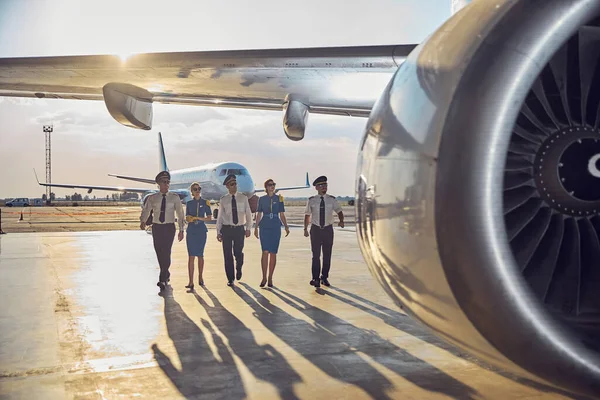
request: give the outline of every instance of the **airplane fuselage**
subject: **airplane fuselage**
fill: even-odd
[[[233,162],[224,162],[220,163],[207,164],[202,166],[170,171],[171,177],[170,191],[181,191],[189,188],[193,182],[198,182],[201,187],[201,197],[207,200],[217,201],[223,196],[228,193],[228,188],[222,184],[227,175],[232,174],[236,175],[238,186],[238,191],[244,194],[250,198],[255,194],[254,183],[252,178],[247,169],[243,165]],[[188,197],[182,200],[187,201],[193,198],[189,192]]]

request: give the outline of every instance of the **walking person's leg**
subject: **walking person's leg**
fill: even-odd
[[[331,264],[332,249],[334,240],[334,229],[331,225],[323,230],[323,263],[322,274],[320,278],[323,284],[330,287],[330,284],[328,280]]]
[[[224,258],[224,263],[228,284],[234,282],[234,269],[232,249],[233,245],[233,236],[232,228],[223,227],[222,232],[222,243]]]
[[[244,255],[243,250],[245,238],[245,231],[243,227],[236,227],[234,231],[235,232],[233,242],[233,252],[235,257],[236,265],[236,279],[240,280],[242,276],[242,268],[244,260]]]

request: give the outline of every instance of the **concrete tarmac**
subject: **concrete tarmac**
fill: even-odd
[[[309,285],[311,252],[308,238],[304,238],[301,229],[293,229],[288,237],[282,237],[273,288],[260,288],[260,243],[253,237],[246,239],[243,278],[227,288],[221,247],[211,226],[205,252],[204,287],[198,285],[197,273],[194,291],[187,290],[187,253],[185,241],[174,243],[170,286],[162,297],[157,292],[158,267],[150,235],[143,231],[9,233],[0,237],[0,399],[279,399],[565,399],[570,397],[550,387],[523,381],[484,365],[437,338],[394,305],[370,275],[359,250],[354,229],[336,229],[330,280],[333,286],[316,290]]]
[[[83,206],[76,207],[56,207],[52,206],[46,207],[0,207],[2,218],[1,228],[6,232],[66,232],[89,231],[128,230],[139,230],[140,205],[118,206]],[[303,225],[305,205],[299,205],[299,201],[286,206],[286,215],[289,225]],[[353,206],[343,206],[346,224],[351,225],[355,223],[355,211]]]

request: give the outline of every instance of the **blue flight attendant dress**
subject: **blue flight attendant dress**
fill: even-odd
[[[208,230],[204,221],[198,221],[188,222],[186,241],[189,256],[198,256],[203,257],[206,243]],[[211,215],[210,201],[199,198],[199,200],[192,199],[186,203],[186,215],[190,216],[205,217]]]
[[[281,237],[281,231],[282,223],[279,216],[279,212],[285,212],[283,196],[279,195],[272,195],[274,196],[265,195],[259,199],[257,211],[263,213],[259,226],[259,234],[262,251],[267,251],[274,254],[277,254]]]

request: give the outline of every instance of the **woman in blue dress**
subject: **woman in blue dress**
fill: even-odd
[[[198,267],[199,285],[204,285],[203,277],[204,257],[204,250],[207,238],[207,228],[204,222],[212,220],[212,215],[209,201],[205,200],[200,197],[201,189],[199,183],[195,182],[189,187],[194,198],[186,203],[186,220],[188,224],[187,229],[186,241],[189,258],[188,261],[189,283],[185,287],[193,290],[194,284],[193,276],[194,274],[194,259],[198,257]]]
[[[277,254],[281,237],[281,229],[282,223],[285,228],[287,237],[289,234],[289,228],[286,220],[283,196],[279,195],[275,195],[275,183],[271,178],[263,183],[267,194],[259,199],[256,220],[256,224],[254,234],[260,240],[262,251],[261,265],[262,267],[262,279],[260,287],[264,287],[267,282],[267,267],[268,269],[268,286],[273,287],[272,279],[276,263]]]

